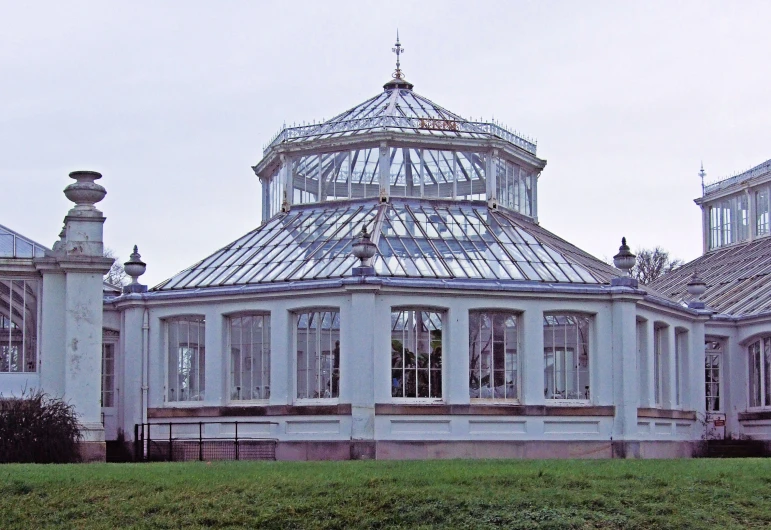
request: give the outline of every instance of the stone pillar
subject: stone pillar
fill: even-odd
[[[544,349],[543,312],[541,307],[534,304],[523,313],[520,320],[522,327],[521,352],[521,365],[523,372],[521,379],[522,387],[520,398],[522,402],[530,405],[545,404],[544,385]]]
[[[374,458],[375,412],[375,361],[374,332],[376,293],[375,289],[362,286],[351,289],[351,302],[347,320],[343,324],[348,329],[345,334],[346,342],[341,347],[341,403],[350,402],[352,410],[351,439],[352,443],[351,454],[352,458]],[[389,377],[385,374],[379,375],[383,377]]]
[[[638,385],[639,381],[637,367],[637,342],[636,301],[640,296],[626,296],[620,295],[613,298],[612,313],[612,363],[613,401],[615,405],[615,420],[613,424],[613,441],[627,441],[635,437],[637,430]],[[637,456],[634,451],[629,452],[626,444],[614,444],[614,455],[625,457]]]
[[[103,225],[105,218],[94,205],[106,196],[106,190],[95,182],[102,174],[89,171],[77,171],[69,174],[76,182],[64,189],[66,197],[77,204],[65,216],[65,235],[53,254],[60,270],[64,272],[64,342],[58,345],[63,349],[57,355],[64,355],[63,370],[63,381],[64,399],[73,405],[78,414],[82,427],[81,455],[85,461],[105,460],[104,430],[101,419],[101,369],[103,304],[102,300],[103,276],[111,267],[113,259],[103,257]]]
[[[287,405],[292,403],[295,395],[292,382],[293,376],[294,359],[295,355],[293,351],[294,346],[295,324],[293,316],[282,303],[271,312],[270,333],[271,348],[270,369],[270,380],[271,390],[269,400],[269,405]]]
[[[444,349],[445,354],[442,360],[443,369],[445,372],[444,377],[443,398],[447,404],[470,404],[469,381],[469,367],[470,363],[469,350],[469,310],[461,304],[454,303],[449,309],[444,327],[445,340]]]

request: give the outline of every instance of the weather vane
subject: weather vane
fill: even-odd
[[[403,74],[400,68],[400,55],[405,51],[400,43],[398,29],[397,32],[397,37],[396,41],[395,46],[392,50],[396,55],[397,58],[396,63],[396,70],[393,75],[393,78],[398,79],[403,79]]]

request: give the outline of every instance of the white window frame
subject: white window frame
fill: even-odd
[[[591,389],[593,385],[592,366],[595,361],[593,352],[595,315],[591,314],[572,311],[548,311],[543,314],[541,331],[544,335],[544,348],[542,360],[542,371],[545,379],[548,367],[547,360],[550,352],[554,360],[552,364],[556,365],[556,355],[560,352],[565,356],[562,364],[566,363],[567,352],[572,349],[566,344],[557,347],[554,340],[557,332],[552,329],[552,340],[548,346],[545,335],[547,331],[547,322],[549,318],[560,317],[570,317],[587,319],[586,336],[583,343],[579,342],[579,327],[576,328],[576,346],[584,346],[586,357],[582,359],[580,348],[572,348],[574,358],[576,362],[575,383],[577,388],[576,392],[580,397],[573,398],[566,396],[553,397],[548,396],[548,383],[544,380],[544,394],[545,402],[549,405],[583,406],[591,405],[594,393]],[[583,391],[580,388],[580,370],[582,362],[586,362],[585,372],[589,383]],[[567,394],[567,369],[565,369],[565,380],[566,386],[565,391]],[[556,378],[556,366],[551,370]]]
[[[418,404],[423,403],[428,404],[443,403],[447,396],[446,383],[446,370],[445,366],[446,336],[445,332],[447,321],[447,309],[430,306],[393,306],[390,313],[391,319],[391,330],[389,334],[389,361],[390,369],[388,375],[391,392],[391,402],[398,403]],[[438,347],[441,351],[440,360],[441,364],[440,371],[441,390],[440,396],[430,397],[431,391],[431,377],[432,351],[429,351],[428,364],[429,378],[429,397],[394,396],[394,373],[396,369],[393,364],[394,355],[393,342],[394,331],[393,326],[393,314],[406,311],[431,313],[439,317],[441,324],[441,343]],[[402,386],[407,377],[403,345],[402,356]],[[416,381],[419,371],[416,360],[415,373]],[[416,395],[418,392],[418,387],[416,382]],[[434,346],[429,343],[429,350]],[[431,341],[429,329],[429,341]]]
[[[293,391],[294,401],[299,404],[335,404],[339,403],[342,378],[341,362],[342,336],[342,315],[339,307],[313,307],[311,308],[297,309],[292,312],[291,324],[293,361]],[[337,330],[340,346],[329,344],[330,360],[332,364],[330,371],[330,393],[331,395],[335,385],[334,375],[334,357],[330,355],[338,348],[338,355],[337,396],[330,395],[329,397],[299,397],[300,386],[299,381],[299,353],[298,326],[302,314],[313,314],[317,316],[323,313],[332,313],[333,322],[336,314],[340,324]],[[323,352],[328,350],[322,349],[321,338],[322,333],[317,333],[316,340],[317,351]],[[321,374],[321,356],[316,355],[317,368]],[[321,391],[320,387],[316,387],[317,393]]]
[[[164,329],[165,370],[164,397],[166,403],[172,403],[176,406],[197,406],[206,400],[206,373],[205,369],[206,347],[205,339],[206,333],[206,320],[204,315],[180,315],[163,319]],[[203,343],[198,342],[198,351],[196,355],[198,362],[198,390],[196,399],[186,399],[182,400],[178,399],[179,392],[174,391],[173,400],[171,394],[173,389],[170,386],[171,377],[170,366],[170,357],[171,339],[170,326],[175,323],[183,321],[190,322],[196,322],[203,327],[204,331],[203,336]],[[175,375],[178,382],[179,380],[179,372],[177,368]],[[204,369],[201,375],[201,369],[202,365]],[[177,367],[179,364],[179,359],[177,359]],[[200,339],[200,333],[196,335]],[[190,344],[189,337],[188,335],[188,344]]]
[[[724,373],[725,345],[723,340],[708,337],[705,342],[705,375],[704,379],[705,391],[705,411],[708,413],[722,413],[724,410],[724,392],[723,383]],[[717,368],[717,382],[714,379],[707,381],[707,364],[709,355],[715,355],[718,361]],[[707,405],[710,399],[716,399],[718,404],[717,408],[711,410]],[[708,385],[714,385],[717,390],[716,396],[707,391]],[[709,344],[715,344],[719,347],[710,352],[709,348]],[[714,370],[711,366],[710,364],[710,370]]]
[[[108,338],[103,331],[101,366],[100,402],[102,408],[112,408],[117,407],[117,394],[116,389],[117,367],[117,356],[118,342],[117,337],[112,337]],[[107,351],[111,351],[112,371],[108,375],[106,366],[107,356]],[[109,394],[111,398],[110,404],[106,404],[105,396]],[[112,379],[107,380],[108,376]]]
[[[9,326],[0,330],[0,356],[5,349],[5,355],[11,355],[14,348],[21,357],[21,370],[11,370],[10,357],[8,361],[8,370],[2,370],[3,366],[0,361],[0,373],[5,375],[38,373],[40,362],[40,331],[42,308],[41,298],[42,286],[42,281],[37,278],[23,278],[22,277],[0,277],[0,281],[8,283],[10,294],[7,305],[3,304],[0,313],[0,319]],[[22,322],[15,321],[12,317],[13,313],[18,312],[19,301],[13,297],[14,284],[22,282],[21,302]],[[27,320],[28,316],[28,285],[33,294],[35,307],[34,312],[34,320],[29,327]],[[21,347],[18,342],[13,340],[13,329],[21,329]],[[31,340],[30,352],[27,351]],[[29,336],[27,332],[31,332],[33,336]],[[7,333],[7,343],[4,337]],[[31,358],[27,356],[31,353]]]
[[[521,399],[521,334],[521,321],[520,314],[514,311],[498,309],[471,309],[469,315],[469,396],[472,401],[481,403],[490,402],[520,403]],[[495,385],[491,395],[487,396],[483,395],[481,382],[485,375],[495,377],[496,368],[494,351],[490,356],[491,364],[488,370],[484,371],[481,358],[479,360],[479,371],[477,375],[479,383],[479,395],[473,396],[472,378],[476,369],[473,365],[476,354],[481,357],[481,348],[482,342],[474,339],[474,335],[471,328],[472,314],[479,314],[480,324],[483,317],[513,319],[515,337],[513,346],[515,359],[511,365],[509,363],[509,349],[510,344],[506,342],[506,337],[504,333],[504,380],[508,380],[510,371],[508,367],[513,366],[514,375],[513,380],[514,386],[513,395],[509,395],[506,387],[503,396],[495,396]],[[490,340],[495,343],[494,328],[491,332]]]
[[[226,323],[228,375],[228,401],[234,404],[257,403],[267,403],[270,397],[271,385],[270,379],[271,351],[271,316],[269,312],[260,311],[231,314],[226,316]],[[243,348],[244,344],[243,337],[238,346],[233,343],[232,325],[235,320],[249,318],[262,318],[262,334],[258,353],[254,351],[255,343],[251,341],[252,353],[245,358]],[[235,385],[235,371],[236,363],[234,357],[234,349],[238,350],[238,363],[242,377],[245,370],[244,365],[249,365],[248,370],[252,379],[252,385],[260,397],[255,397],[252,393],[249,398],[241,398],[245,394],[242,388],[243,380],[239,381],[242,385]],[[262,373],[257,373],[254,369],[256,355],[260,355],[260,362],[263,368]],[[255,387],[255,378],[258,383]],[[267,363],[267,370],[264,368]]]
[[[747,344],[746,348],[748,368],[747,373],[748,378],[747,393],[747,399],[748,409],[753,410],[766,410],[771,409],[771,336],[764,336],[755,339]],[[759,347],[758,356],[760,366],[759,381],[760,403],[757,405],[753,405],[753,383],[752,379],[753,369],[753,355],[752,350],[755,345]]]

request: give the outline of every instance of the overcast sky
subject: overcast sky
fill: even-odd
[[[701,192],[698,170],[702,159],[710,182],[771,159],[771,2],[470,1],[286,2],[21,2],[0,0],[0,223],[50,247],[71,204],[62,193],[72,169],[100,170],[108,195],[100,205],[106,216],[105,242],[125,261],[136,243],[149,268],[142,282],[154,285],[260,225],[259,182],[250,167],[260,161],[263,145],[286,123],[327,119],[379,93],[395,67],[391,48],[398,27],[405,50],[401,66],[418,93],[462,116],[493,118],[538,140],[538,155],[548,161],[539,183],[539,212],[541,225],[600,258],[615,255],[623,235],[634,248],[660,245],[686,261],[701,254],[700,211],[692,202]]]

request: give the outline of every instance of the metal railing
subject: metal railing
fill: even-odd
[[[277,440],[243,433],[239,437],[239,427],[273,425],[278,423],[267,421],[208,421],[190,423],[168,422],[135,424],[134,437],[134,457],[136,461],[167,461],[252,460],[275,460]],[[210,436],[205,435],[207,425],[230,425],[234,427],[233,434]]]
[[[292,127],[285,127],[278,132],[264,149],[266,151],[275,145],[289,140],[322,138],[337,135],[342,136],[375,129],[398,128],[416,131],[445,131],[466,135],[495,136],[505,140],[535,155],[537,147],[537,143],[494,123],[427,118],[388,116],[379,116],[370,118],[362,118]]]

